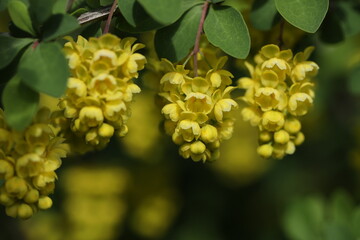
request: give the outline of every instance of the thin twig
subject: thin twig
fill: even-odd
[[[105,34],[109,32],[111,21],[114,13],[117,7],[117,0],[114,0],[114,1],[111,7],[110,12],[105,25],[103,32],[103,34]]]
[[[106,7],[101,9],[88,12],[85,13],[80,15],[77,20],[78,20],[79,24],[82,24],[80,25],[96,20],[102,18],[110,14],[111,8],[112,7]]]
[[[209,4],[208,0],[207,2],[206,0],[203,5],[202,14],[200,20],[198,29],[195,41],[195,44],[193,52],[194,60],[194,76],[197,77],[198,75],[198,62],[197,55],[199,51],[200,39],[203,29],[203,27],[206,15],[208,10]]]

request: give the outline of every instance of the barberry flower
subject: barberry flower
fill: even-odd
[[[180,146],[179,151],[180,155],[186,158],[191,158],[195,161],[210,161],[219,157],[219,152],[220,142],[231,137],[233,131],[234,119],[232,115],[233,111],[238,105],[230,96],[231,91],[235,89],[235,87],[228,86],[232,83],[231,78],[233,77],[231,73],[222,69],[226,61],[226,56],[219,59],[214,68],[209,70],[205,76],[193,77],[189,76],[190,71],[185,69],[183,65],[179,65],[175,66],[167,60],[163,59],[164,64],[168,72],[164,74],[160,81],[161,85],[161,91],[160,95],[167,101],[161,110],[166,119],[164,124],[166,133],[172,136],[173,142]]]
[[[245,89],[245,94],[241,99],[249,105],[241,111],[245,121],[249,121],[252,126],[258,126],[259,130],[259,141],[258,154],[265,158],[275,157],[276,158],[282,158],[287,154],[293,154],[295,151],[295,146],[300,145],[304,140],[304,135],[301,131],[301,124],[297,117],[305,115],[313,105],[314,94],[313,87],[312,78],[316,76],[319,68],[315,62],[307,60],[314,48],[309,46],[304,52],[300,52],[293,56],[292,50],[280,50],[278,46],[271,44],[263,47],[258,54],[254,58],[256,65],[254,66],[246,62],[245,64],[250,73],[251,77],[246,77],[238,79],[238,87]]]
[[[0,179],[5,180],[4,184],[0,188],[0,203],[6,207],[6,215],[13,217],[18,217],[24,219],[30,218],[36,212],[40,209],[49,209],[52,205],[52,200],[47,196],[54,191],[55,183],[57,176],[55,172],[61,165],[61,158],[65,157],[68,151],[68,146],[63,143],[65,139],[55,136],[49,124],[50,110],[43,108],[38,112],[32,125],[31,125],[21,132],[10,129],[6,124],[3,112],[0,108],[0,132],[2,133],[0,141]]]
[[[125,136],[128,130],[126,123],[130,114],[130,105],[133,99],[133,94],[139,93],[140,89],[137,85],[133,83],[133,78],[138,78],[138,71],[143,69],[146,62],[145,57],[141,54],[135,52],[144,47],[142,44],[134,44],[136,38],[127,38],[121,39],[111,34],[105,34],[98,38],[91,38],[87,40],[80,35],[76,42],[68,36],[64,49],[65,54],[69,61],[69,67],[71,71],[71,76],[68,81],[66,94],[60,101],[59,105],[61,113],[54,113],[54,126],[62,128],[62,135],[71,141],[70,144],[76,152],[84,153],[94,148],[100,148],[104,147],[115,133],[121,136]],[[82,143],[78,143],[79,139]]]

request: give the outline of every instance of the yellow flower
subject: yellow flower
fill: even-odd
[[[61,158],[66,157],[68,150],[68,146],[63,143],[64,139],[55,136],[49,124],[50,120],[50,110],[43,108],[38,111],[32,124],[23,131],[15,131],[11,129],[6,125],[5,121],[1,122],[0,131],[8,133],[7,137],[13,141],[11,146],[0,144],[0,178],[6,182],[0,188],[0,203],[6,206],[6,215],[13,217],[18,217],[24,219],[31,217],[39,209],[44,209],[43,198],[48,202],[52,200],[47,196],[54,191],[55,181],[57,177],[55,171],[61,166]],[[0,120],[3,119],[3,112],[0,110]],[[52,207],[48,203],[47,207]]]
[[[135,52],[144,47],[142,44],[134,44],[136,38],[127,38],[121,39],[114,35],[110,34],[105,34],[97,38],[90,38],[88,41],[79,35],[76,43],[71,37],[67,37],[68,42],[64,45],[64,51],[66,56],[69,60],[69,67],[71,70],[71,76],[68,82],[68,88],[66,94],[61,100],[59,106],[63,115],[66,119],[67,123],[62,125],[60,135],[75,138],[78,143],[71,142],[72,145],[81,145],[84,147],[72,147],[73,152],[85,152],[94,149],[104,148],[114,134],[124,136],[127,132],[127,128],[126,123],[130,115],[130,105],[133,100],[133,95],[140,92],[140,88],[133,82],[133,78],[138,78],[138,71],[142,70],[146,62],[145,57],[141,54]]]
[[[161,111],[165,116],[166,120],[164,125],[166,133],[172,136],[173,142],[179,145],[179,154],[185,158],[191,158],[195,161],[208,161],[213,160],[219,157],[219,152],[220,142],[231,137],[233,131],[234,119],[232,115],[233,110],[239,105],[231,98],[230,93],[236,87],[230,87],[232,75],[230,72],[222,69],[226,61],[226,57],[219,59],[214,68],[207,71],[206,76],[198,76],[193,78],[188,75],[190,71],[181,65],[173,66],[168,60],[162,60],[168,72],[164,74],[160,81],[162,91],[159,95],[164,98],[165,103]],[[206,72],[201,69],[197,73]]]
[[[259,139],[262,145],[258,149],[258,154],[266,158],[273,157],[278,159],[282,158],[287,154],[293,154],[295,150],[295,145],[301,144],[304,139],[304,135],[300,132],[301,128],[301,123],[296,117],[301,116],[306,114],[313,103],[314,93],[312,79],[317,73],[319,68],[316,63],[307,60],[313,49],[312,47],[306,48],[304,52],[300,52],[293,56],[292,50],[282,50],[276,45],[271,44],[262,47],[259,53],[254,58],[256,65],[254,66],[246,62],[245,65],[250,72],[251,78],[243,77],[238,80],[238,86],[245,89],[245,95],[241,98],[248,106],[242,110],[242,116],[245,121],[249,121],[251,125],[259,127]]]

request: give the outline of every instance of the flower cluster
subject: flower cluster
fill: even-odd
[[[54,191],[56,176],[55,170],[61,166],[61,158],[65,157],[68,151],[67,145],[63,143],[64,139],[54,136],[48,122],[50,111],[43,107],[38,113],[35,119],[34,123],[21,132],[15,131],[10,129],[5,122],[2,110],[0,110],[0,179],[4,180],[4,184],[0,188],[0,203],[6,207],[6,215],[13,217],[18,217],[24,219],[31,217],[34,213],[40,209],[49,209],[52,205],[52,200],[47,196]]]
[[[309,47],[303,52],[299,52],[294,57],[291,50],[280,50],[278,46],[271,44],[263,47],[255,59],[256,66],[255,67],[248,63],[246,65],[251,75],[251,79],[246,77],[239,79],[238,84],[240,88],[246,89],[245,95],[243,99],[249,106],[243,109],[242,113],[244,120],[249,121],[252,126],[258,126],[260,146],[258,148],[258,153],[262,156],[266,158],[272,157],[280,159],[287,154],[292,154],[295,150],[295,146],[300,145],[304,140],[304,135],[301,131],[301,124],[298,117],[306,114],[313,103],[314,94],[313,87],[312,78],[317,75],[319,67],[315,62],[307,60],[314,47]]]
[[[134,52],[144,47],[142,44],[133,44],[136,38],[127,38],[121,39],[111,34],[105,34],[98,38],[91,38],[87,40],[79,36],[76,43],[71,37],[67,38],[68,42],[64,45],[64,51],[69,61],[69,65],[71,72],[71,76],[68,80],[66,95],[60,101],[59,106],[62,111],[63,116],[68,119],[70,130],[88,144],[93,146],[102,147],[106,145],[115,132],[122,136],[126,134],[128,130],[126,124],[130,114],[130,104],[133,99],[133,94],[140,92],[140,88],[131,80],[138,77],[138,71],[144,68],[146,61],[145,57],[141,54]]]
[[[191,158],[195,161],[204,161],[218,159],[220,142],[224,139],[229,139],[233,131],[234,119],[231,114],[233,109],[237,107],[237,103],[230,97],[230,93],[235,87],[229,86],[232,82],[233,75],[229,72],[222,69],[226,61],[226,56],[219,59],[215,67],[207,72],[205,76],[201,77],[189,77],[189,70],[185,69],[183,65],[174,66],[166,60],[163,60],[167,67],[167,73],[160,79],[161,87],[161,91],[160,95],[167,100],[166,105],[161,109],[166,119],[164,124],[166,133],[172,136],[173,142],[180,146],[179,153],[185,158]]]

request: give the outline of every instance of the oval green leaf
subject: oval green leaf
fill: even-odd
[[[15,0],[13,0],[8,3],[8,11],[11,18],[15,25],[22,30],[34,36],[36,35],[34,28],[33,29],[32,23],[29,12],[27,7],[23,2]]]
[[[328,10],[329,4],[329,0],[300,0],[302,1],[296,0],[275,0],[276,7],[277,9],[284,19],[294,26],[306,32],[315,33],[318,29],[323,21]]]
[[[167,27],[161,29],[156,32],[155,37],[155,48],[157,53],[160,58],[166,58],[173,62],[177,62],[187,56],[194,45],[197,31],[200,20],[202,8],[201,6],[195,6],[183,15],[178,21],[171,25]]]
[[[23,55],[18,68],[18,73],[24,83],[36,91],[44,93],[54,97],[61,97],[66,89],[67,80],[69,76],[69,67],[61,48],[56,42],[49,43],[43,42],[38,45],[35,49],[31,48]]]
[[[16,38],[4,36],[0,36],[0,57],[1,55],[0,62],[0,69],[4,68],[5,67],[12,62],[12,61],[21,50],[32,42],[34,41],[34,39],[26,38]]]
[[[209,12],[205,20],[204,26],[204,30],[209,42],[216,46],[220,48],[226,53],[236,58],[242,59],[246,58],[250,50],[250,37],[248,29],[240,12],[233,8],[228,6],[212,6],[209,10]]]
[[[29,0],[30,4],[29,6],[29,10],[31,14],[33,22],[35,27],[42,25],[51,15],[53,11],[53,7],[56,1],[57,0]]]
[[[252,25],[256,28],[260,30],[266,31],[271,29],[275,22],[277,14],[277,11],[274,0],[255,0],[250,14],[250,18]]]
[[[180,18],[184,11],[182,11],[182,1],[176,0],[138,0],[141,5],[143,6],[147,13],[160,23],[165,24],[170,24],[174,22],[178,19]]]
[[[45,23],[43,29],[43,40],[46,41],[52,40],[54,39],[70,33],[80,27],[80,26],[76,18],[72,16],[65,14],[55,14],[50,17]]]
[[[28,87],[21,82],[21,78],[19,76],[15,75],[7,84],[4,89],[2,101],[4,108],[5,117],[9,125],[13,128],[20,131],[24,129],[31,123],[33,118],[37,111],[39,103],[39,94]]]

